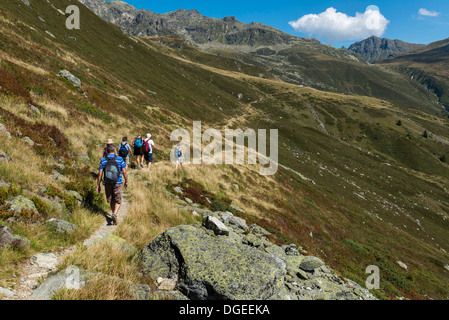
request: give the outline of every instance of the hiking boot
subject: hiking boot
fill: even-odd
[[[118,217],[115,213],[114,215],[113,213],[112,218],[113,225],[117,225],[118,223]]]

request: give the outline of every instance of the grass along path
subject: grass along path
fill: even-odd
[[[43,281],[54,273],[59,270],[59,266],[64,262],[67,257],[74,253],[77,247],[82,246],[105,233],[114,233],[117,229],[118,226],[108,225],[105,220],[97,230],[92,233],[90,237],[84,241],[82,245],[80,242],[69,247],[53,252],[46,253],[48,256],[49,263],[46,265],[41,265],[33,262],[32,258],[27,259],[19,268],[21,269],[20,276],[14,278],[20,282],[14,289],[15,295],[11,297],[5,297],[1,300],[28,300],[33,293]],[[118,224],[120,224],[124,219],[128,211],[128,204],[124,198],[124,200],[118,218]]]

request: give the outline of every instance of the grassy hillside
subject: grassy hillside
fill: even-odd
[[[449,39],[432,43],[423,48],[401,56],[392,59],[381,61],[378,63],[393,70],[403,73],[422,85],[427,89],[438,97],[439,101],[446,109],[449,108],[449,90],[448,86],[449,76],[449,60],[448,56],[449,48]]]
[[[363,285],[366,278],[365,270],[368,265],[377,264],[381,270],[381,290],[373,292],[380,298],[447,298],[449,273],[444,266],[448,264],[449,198],[445,189],[449,176],[448,165],[440,159],[449,155],[449,132],[447,119],[388,101],[357,95],[337,94],[285,83],[266,71],[261,78],[260,68],[232,59],[204,53],[177,40],[128,38],[116,27],[100,19],[81,5],[82,29],[71,31],[64,28],[65,17],[57,12],[72,3],[68,0],[30,1],[32,8],[27,7],[19,0],[3,1],[0,10],[0,57],[1,89],[0,122],[12,136],[1,148],[13,160],[0,163],[1,183],[22,187],[2,188],[5,200],[18,193],[56,203],[44,211],[48,217],[62,217],[83,226],[82,231],[71,238],[59,238],[41,222],[13,221],[1,218],[0,223],[31,239],[31,249],[22,253],[9,248],[1,251],[0,286],[6,286],[22,261],[34,253],[52,250],[84,240],[101,221],[94,213],[104,211],[104,200],[93,192],[94,178],[104,141],[109,138],[119,141],[124,134],[131,138],[138,132],[151,132],[162,151],[156,154],[157,163],[152,173],[134,173],[128,199],[131,205],[129,216],[118,229],[118,234],[140,250],[168,227],[197,221],[187,212],[174,208],[176,202],[166,191],[166,186],[186,183],[231,201],[246,211],[242,216],[250,222],[255,222],[273,233],[273,242],[301,244],[310,254],[318,256],[341,274]],[[189,166],[185,172],[174,173],[168,161],[172,144],[169,140],[170,131],[180,127],[191,130],[193,120],[201,120],[205,129],[244,128],[279,129],[279,172],[273,177],[260,177],[255,166]],[[116,254],[105,260],[93,249],[79,248],[65,263],[131,280],[140,280],[131,257]],[[77,298],[128,298],[126,294],[119,297],[94,287]],[[83,81],[80,89],[56,74],[63,69],[68,70]],[[78,208],[63,190],[78,191],[83,197],[86,205]],[[26,135],[36,143],[31,147],[21,141]],[[54,181],[54,169],[67,178]],[[407,92],[414,101],[421,101],[422,96]],[[373,73],[367,73],[365,79],[376,81]],[[402,261],[409,267],[407,272],[396,261]],[[41,114],[32,111],[30,103],[38,108]]]

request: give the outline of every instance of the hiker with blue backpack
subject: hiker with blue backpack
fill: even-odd
[[[175,150],[175,156],[176,170],[178,170],[178,166],[180,165],[182,170],[183,168],[183,163],[184,157],[181,145],[181,143],[179,142],[176,147]]]
[[[145,166],[143,164],[144,160],[144,156],[142,150],[141,151],[143,140],[142,135],[139,133],[133,142],[134,150],[134,154],[136,157],[137,165],[137,169],[140,170]]]
[[[129,138],[125,137],[122,139],[122,143],[119,146],[119,150],[118,155],[124,159],[127,166],[129,166],[130,158],[132,155],[132,149],[130,145],[127,143],[128,139]]]
[[[101,182],[104,175],[104,184],[107,201],[110,205],[111,211],[111,216],[106,215],[109,226],[111,220],[114,225],[117,225],[118,221],[118,214],[122,203],[123,191],[123,184],[126,189],[128,186],[128,181],[127,166],[123,158],[116,155],[116,148],[110,144],[107,148],[108,156],[101,158],[97,183],[97,192],[101,193]],[[124,183],[122,182],[124,177]]]

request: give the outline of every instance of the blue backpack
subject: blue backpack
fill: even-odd
[[[182,151],[180,147],[177,147],[175,151],[175,154],[177,158],[181,158],[182,156]]]
[[[136,139],[135,142],[135,147],[140,148],[142,145],[142,139],[140,138],[141,139]]]

